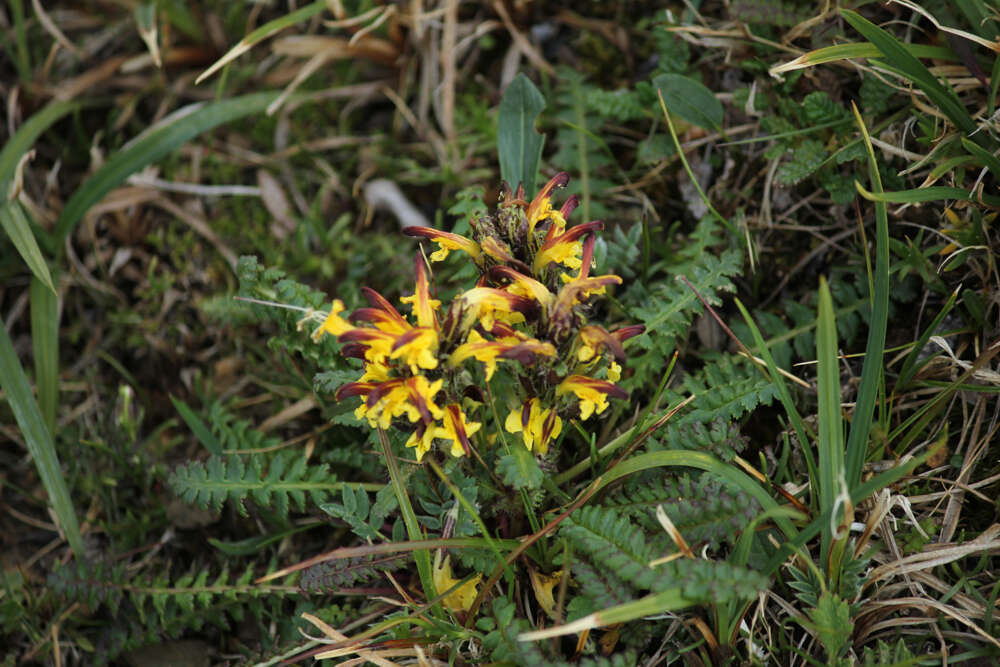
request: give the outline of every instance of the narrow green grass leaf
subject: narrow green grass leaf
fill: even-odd
[[[875,404],[880,392],[884,386],[884,356],[888,318],[890,259],[887,209],[884,202],[875,202],[876,240],[875,244],[876,258],[874,273],[872,278],[871,313],[861,378],[847,442],[845,470],[848,489],[852,489],[859,483],[867,451]],[[865,142],[868,158],[869,176],[875,194],[882,194],[883,189],[873,148],[867,129],[856,106],[852,109]]]
[[[936,179],[957,169],[969,165],[975,165],[978,161],[971,155],[963,155],[945,159],[934,167],[930,173],[930,177]]]
[[[855,186],[860,195],[869,201],[888,203],[922,203],[934,201],[952,200],[982,202],[991,207],[1000,207],[1000,196],[983,194],[981,197],[966,189],[944,186],[938,186],[890,192],[870,192],[856,181]]]
[[[0,386],[4,392],[38,472],[62,531],[77,558],[84,557],[84,546],[73,504],[58,459],[53,438],[45,424],[20,361],[17,356],[3,321],[0,318]]]
[[[1000,178],[1000,160],[991,152],[987,150],[965,137],[961,137],[962,144],[970,153],[981,161],[995,178]]]
[[[416,542],[423,540],[424,535],[412,506],[405,484],[394,455],[387,435],[383,429],[379,428],[378,435],[386,464],[407,532],[411,541]],[[425,551],[415,551],[414,556],[420,580],[427,601],[433,600],[438,597],[433,579],[430,554]],[[441,614],[441,607],[438,603],[432,608],[435,614]]]
[[[19,202],[15,200],[0,204],[0,224],[33,274],[46,288],[55,293],[55,288],[47,265],[31,229],[30,224]]]
[[[932,335],[937,331],[939,326],[956,302],[959,293],[960,287],[954,290],[936,316],[924,330],[903,362],[896,384],[897,389],[905,389],[909,384],[914,374],[919,368],[917,364],[919,356]],[[927,359],[928,363],[933,357]]]
[[[876,46],[869,42],[839,44],[810,51],[788,62],[772,68],[770,72],[772,75],[809,67],[847,59],[862,58],[878,58],[883,55]],[[949,48],[915,44],[904,44],[902,45],[913,57],[952,61],[958,60],[955,55]]]
[[[666,73],[655,77],[652,82],[654,87],[660,91],[664,102],[670,110],[685,121],[711,131],[720,131],[722,127],[724,109],[713,92],[702,84],[688,77],[677,74]]]
[[[780,372],[771,352],[760,331],[750,314],[739,299],[735,299],[736,304],[749,328],[754,339],[754,352],[763,358],[768,369],[769,377],[774,385],[787,416],[792,425],[800,444],[802,455],[806,462],[808,473],[811,479],[816,479],[816,462],[811,450],[811,433],[807,430],[805,423],[796,407],[788,386]]]
[[[820,276],[816,340],[818,369],[817,389],[818,393],[818,445],[819,475],[817,481],[821,512],[830,513],[836,503],[845,479],[844,468],[844,447],[837,345],[837,333],[830,290],[825,278]],[[828,524],[823,531],[821,554],[827,554],[832,535]]]
[[[71,111],[82,105],[78,102],[60,101],[52,101],[25,121],[5,145],[0,153],[0,185],[5,184],[13,178],[16,168],[22,157],[34,144],[38,137],[55,122]],[[7,197],[7,188],[3,187],[0,193],[3,197]]]
[[[523,633],[517,638],[521,641],[535,641],[584,632],[594,629],[689,607],[696,603],[685,596],[681,587],[676,587],[626,603],[607,608],[571,622],[542,630]]]
[[[32,79],[32,71],[30,53],[27,44],[27,31],[24,11],[23,0],[10,0],[8,6],[12,15],[14,27],[14,38],[16,45],[16,50],[10,49],[15,52],[10,54],[17,67],[20,78],[25,83]]]
[[[269,91],[251,94],[208,104],[195,106],[190,112],[176,115],[169,121],[155,128],[110,157],[89,179],[79,186],[66,204],[54,228],[55,247],[61,247],[63,241],[87,210],[132,174],[164,157],[188,141],[202,133],[218,126],[261,111],[278,96],[278,92]]]
[[[195,84],[198,84],[232,61],[248,51],[259,42],[291,26],[314,17],[326,10],[327,4],[325,0],[316,0],[316,1],[286,15],[273,20],[259,27],[247,35],[234,47],[208,69],[196,78]]]
[[[822,512],[807,526],[801,529],[796,535],[780,546],[778,550],[759,571],[766,576],[771,576],[790,557],[828,526],[833,512]],[[863,483],[850,492],[851,503],[855,505],[876,492],[898,481],[924,463],[931,456],[932,452],[928,451],[882,473]]]
[[[223,448],[221,444],[211,431],[185,402],[170,395],[170,400],[184,421],[199,440],[211,454],[221,456],[223,453]]]
[[[59,390],[59,379],[58,296],[38,278],[33,278],[30,287],[30,310],[36,386],[40,411],[51,436],[55,436],[56,419]]]
[[[897,40],[890,34],[851,10],[842,9],[841,14],[850,25],[877,48],[889,66],[893,68],[923,91],[936,106],[965,134],[971,134],[977,126],[953,90],[944,85],[915,57]]]
[[[760,484],[746,474],[731,465],[723,463],[709,454],[703,452],[670,450],[640,454],[624,461],[607,471],[602,477],[596,491],[600,491],[614,481],[639,471],[660,467],[690,467],[710,472],[754,497],[765,511],[778,507],[777,502],[762,488]],[[776,522],[785,534],[790,537],[798,532],[788,519],[780,515],[775,518]]]
[[[545,137],[535,131],[535,121],[546,105],[544,98],[528,77],[521,72],[507,87],[500,105],[498,120],[498,152],[502,179],[513,189],[522,184],[529,199],[534,194],[537,183],[537,176]]]

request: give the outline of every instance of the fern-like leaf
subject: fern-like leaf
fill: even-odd
[[[252,498],[260,507],[272,507],[279,516],[287,516],[291,503],[300,511],[304,511],[307,497],[315,504],[323,503],[333,491],[341,487],[327,465],[307,465],[303,456],[290,452],[282,452],[272,458],[266,477],[263,473],[265,457],[256,454],[245,457],[236,454],[225,457],[212,456],[204,463],[196,461],[179,467],[171,473],[168,482],[173,491],[187,503],[194,504],[204,509],[213,508],[218,511],[227,500],[245,517],[248,513],[244,501]]]
[[[636,475],[606,500],[603,505],[618,509],[648,531],[659,530],[659,525],[654,516],[657,507],[662,506],[678,530],[691,545],[707,544],[713,549],[723,542],[733,542],[739,534],[760,511],[759,503],[747,494],[708,475],[703,475],[694,481],[688,474],[676,479],[663,477],[651,479]]]

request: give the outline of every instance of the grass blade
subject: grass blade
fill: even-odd
[[[221,444],[211,431],[185,402],[170,395],[170,400],[184,421],[198,439],[210,453],[219,456],[223,455],[223,449]]]
[[[769,72],[772,76],[790,71],[847,59],[862,58],[878,58],[883,55],[876,46],[869,42],[839,44],[810,51],[788,62],[772,68]],[[924,45],[908,44],[902,45],[913,57],[952,61],[956,60],[955,54],[949,48]]]
[[[24,123],[4,146],[0,154],[0,186],[13,178],[16,168],[22,157],[34,144],[37,139],[45,130],[62,117],[71,111],[81,106],[79,102],[53,101],[32,116]],[[2,194],[5,198],[8,190],[3,186]]]
[[[709,472],[754,497],[761,505],[764,510],[770,510],[778,507],[777,502],[751,477],[732,466],[724,463],[707,453],[691,451],[669,450],[645,453],[631,458],[606,471],[595,491],[599,491],[612,482],[639,471],[660,467],[691,467]],[[784,533],[790,537],[798,532],[789,520],[783,516],[776,516],[776,522]]]
[[[387,435],[383,429],[379,428],[378,433],[379,439],[392,484],[409,538],[414,542],[422,541],[424,537],[405,486],[405,481],[401,474]],[[430,554],[426,551],[414,551],[414,557],[425,596],[428,601],[433,600],[438,596],[432,575]],[[442,607],[438,604],[433,607],[436,613],[440,613]]]
[[[327,6],[326,0],[317,0],[317,1],[281,17],[264,24],[247,35],[236,45],[198,77],[194,83],[198,84],[232,61],[248,51],[259,42],[286,28],[311,18],[323,12]]]
[[[816,462],[810,450],[811,434],[807,431],[805,423],[797,409],[793,400],[787,384],[780,372],[767,344],[764,340],[762,334],[748,311],[738,298],[734,300],[754,338],[755,350],[766,363],[770,378],[775,387],[781,402],[792,425],[800,444],[802,455],[806,463],[810,478],[816,479]]]
[[[31,280],[30,295],[30,312],[36,383],[40,412],[50,434],[54,437],[55,431],[59,389],[59,366],[58,311],[59,303],[57,295],[39,279],[35,278]]]
[[[956,302],[960,287],[954,290],[945,303],[940,311],[926,328],[914,344],[912,349],[905,359],[896,382],[896,387],[905,389],[918,369],[917,364],[920,353]],[[930,362],[934,357],[927,358],[925,363]]]
[[[544,97],[522,72],[508,85],[500,105],[498,121],[498,151],[502,178],[515,191],[519,183],[523,186],[529,199],[534,193],[537,182],[537,175],[545,137],[536,132],[534,128],[536,119],[546,105]]]
[[[31,271],[35,278],[55,295],[55,290],[48,267],[34,236],[27,218],[19,202],[15,200],[0,205],[0,224]]]
[[[993,195],[982,194],[965,189],[946,186],[938,186],[890,192],[872,192],[865,189],[861,184],[856,181],[854,186],[862,197],[871,201],[882,203],[922,203],[934,201],[949,200],[970,201],[983,203],[991,207],[1000,207],[1000,197]]]
[[[883,202],[875,202],[876,239],[876,260],[873,278],[871,312],[865,356],[857,398],[847,442],[845,469],[848,489],[853,489],[859,483],[866,453],[876,399],[884,382],[884,372],[883,359],[888,320],[890,260],[887,209]],[[873,190],[879,195],[883,190],[870,137],[856,106],[853,109],[864,139],[869,161],[869,174]]]
[[[825,514],[832,512],[844,483],[844,448],[837,346],[837,333],[833,310],[833,301],[827,281],[821,275],[819,290],[816,340],[818,369],[818,474],[820,511]],[[827,555],[832,535],[828,523],[822,534],[821,554]]]
[[[855,12],[844,9],[840,13],[850,25],[877,48],[889,65],[922,90],[939,109],[965,134],[970,134],[976,130],[976,124],[964,107],[954,91],[944,85],[915,57],[897,40],[891,35]]]
[[[218,126],[264,110],[280,93],[270,91],[251,94],[196,107],[191,112],[174,116],[171,120],[149,132],[109,158],[106,163],[75,191],[66,204],[54,228],[54,246],[58,248],[82,216],[106,194],[132,174],[167,155],[180,146],[202,133]]]
[[[47,428],[19,359],[16,354],[2,319],[0,319],[0,386],[4,392],[47,493],[61,529],[77,559],[84,556],[83,540],[68,489],[58,459],[52,435]]]
[[[991,152],[987,150],[965,137],[962,137],[962,144],[970,153],[981,161],[995,178],[1000,178],[1000,160]]]

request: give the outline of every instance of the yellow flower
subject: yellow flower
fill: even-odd
[[[528,222],[529,236],[533,233],[537,224],[546,219],[550,219],[553,225],[559,228],[560,234],[566,223],[561,211],[555,211],[551,206],[551,193],[557,187],[565,187],[569,180],[569,175],[565,172],[560,172],[547,182],[535,197],[526,209],[525,214]]]
[[[337,299],[333,301],[329,314],[323,324],[312,333],[312,339],[317,342],[326,334],[338,336],[353,328],[347,321],[340,317],[340,313],[344,311],[345,307],[341,300]]]
[[[507,291],[488,287],[475,287],[461,294],[458,298],[462,303],[463,313],[461,324],[462,331],[467,330],[478,320],[486,331],[492,329],[495,320],[499,320],[508,324],[514,324],[526,322],[523,313],[529,311],[532,307],[531,301],[523,297],[514,295]]]
[[[581,269],[584,244],[579,240],[583,235],[588,234],[592,236],[598,230],[603,229],[603,223],[599,221],[594,221],[589,223],[578,225],[563,233],[557,235],[551,230],[547,235],[545,241],[535,256],[532,269],[536,275],[547,267],[549,263],[555,262],[573,269]]]
[[[376,329],[368,328],[358,328],[347,331],[339,337],[339,341],[343,344],[357,343],[364,351],[363,355],[366,362],[384,365],[392,351],[397,339],[396,335]]]
[[[402,358],[409,366],[412,373],[417,374],[420,368],[429,370],[437,367],[438,363],[436,355],[438,347],[438,335],[436,329],[424,327],[418,327],[410,330],[396,338],[392,346],[389,356],[392,360]]]
[[[451,611],[469,611],[477,595],[477,587],[482,578],[482,574],[479,574],[443,597],[444,606]],[[452,576],[450,564],[450,556],[446,556],[442,561],[439,553],[435,560],[432,573],[433,582],[439,594],[444,593],[461,582]]]
[[[416,448],[416,455],[417,461],[421,461],[424,454],[429,451],[439,428],[433,425],[429,426],[421,423],[411,435],[405,444],[407,448]]]
[[[571,375],[562,381],[558,386],[556,391],[557,395],[572,393],[576,395],[579,400],[581,419],[586,421],[593,413],[601,414],[608,406],[608,397],[627,398],[628,394],[624,390],[610,382],[581,375]]]
[[[515,409],[510,412],[505,422],[505,429],[511,433],[521,433],[525,445],[528,450],[543,455],[547,452],[549,441],[558,437],[561,431],[562,421],[551,408],[542,408],[538,398],[531,398],[519,409]]]
[[[468,422],[464,413],[459,405],[452,404],[445,407],[444,411],[443,428],[438,429],[438,438],[452,440],[451,455],[458,458],[468,452],[471,446],[468,438],[481,429],[481,422]]]
[[[497,343],[484,339],[477,331],[473,330],[469,333],[467,341],[454,350],[449,358],[449,364],[456,367],[465,360],[471,357],[484,364],[487,383],[491,380],[497,366],[497,356],[503,351],[503,347]]]
[[[437,328],[436,320],[434,312],[440,305],[440,300],[430,299],[428,281],[422,258],[418,255],[415,261],[415,270],[416,276],[415,291],[413,295],[408,297],[401,297],[400,302],[410,304],[417,319],[418,327]]]
[[[467,252],[474,260],[478,261],[481,251],[479,245],[473,241],[463,236],[426,227],[418,226],[411,226],[404,229],[404,233],[410,236],[423,237],[439,244],[439,249],[430,255],[430,260],[434,262],[443,261],[451,250],[461,250]]]
[[[609,381],[615,383],[620,382],[622,369],[620,365],[614,361],[611,361],[608,369],[607,376]]]
[[[517,271],[504,266],[496,266],[491,273],[510,279],[510,283],[504,290],[516,296],[525,297],[537,302],[545,313],[553,305],[555,298],[542,283]]]
[[[556,350],[552,344],[523,336],[511,335],[502,337],[499,341],[490,341],[483,338],[475,329],[469,332],[468,340],[453,351],[449,359],[450,366],[457,366],[465,360],[472,357],[484,364],[487,382],[491,380],[497,366],[498,358],[514,359],[526,366],[533,365],[536,356],[555,356]],[[503,330],[504,326],[497,324],[493,329],[494,333]],[[510,334],[517,334],[511,329]]]
[[[554,593],[554,589],[560,582],[563,574],[563,570],[556,571],[550,575],[546,575],[539,573],[532,569],[529,572],[531,584],[537,601],[544,612],[551,618],[555,618],[556,605]]]

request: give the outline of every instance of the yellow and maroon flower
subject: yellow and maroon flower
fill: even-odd
[[[335,299],[332,304],[331,309],[323,324],[312,333],[312,339],[317,342],[326,334],[338,336],[352,328],[350,324],[339,315],[346,308],[340,299]]]
[[[625,356],[621,341],[608,332],[602,327],[595,325],[586,325],[579,330],[575,347],[576,357],[579,362],[585,363],[589,362],[599,355],[603,348],[607,350],[619,361],[623,361]]]
[[[594,221],[584,224],[578,225],[559,235],[550,235],[536,253],[533,263],[533,272],[537,275],[552,262],[558,263],[572,269],[580,269],[582,264],[583,245],[580,240],[583,235],[588,234],[593,235],[595,231],[603,229],[603,221]]]
[[[444,409],[443,427],[438,430],[437,437],[447,440],[451,440],[451,453],[455,458],[470,453],[471,449],[470,437],[480,430],[481,423],[467,421],[466,415],[458,404],[448,404]]]
[[[526,297],[535,301],[541,306],[543,313],[547,312],[554,303],[554,297],[545,285],[534,279],[505,266],[496,266],[491,271],[491,276],[509,279],[510,283],[504,290],[518,296]]]
[[[551,205],[551,194],[554,189],[565,187],[569,180],[569,175],[565,172],[560,172],[550,179],[534,198],[525,211],[528,227],[529,237],[533,234],[538,223],[547,219],[551,220],[553,225],[557,227],[560,234],[565,228],[566,222],[561,211],[554,210]]]
[[[593,413],[601,414],[608,406],[608,397],[625,399],[629,396],[627,392],[611,382],[580,375],[570,375],[559,384],[556,390],[557,395],[562,395],[570,393],[575,394],[579,400],[580,414],[582,420],[587,420]]]
[[[525,322],[525,315],[530,313],[535,308],[534,304],[530,299],[513,294],[505,290],[487,287],[475,287],[461,294],[456,300],[461,306],[462,313],[460,327],[460,331],[469,331],[475,322],[479,322],[487,330],[492,329],[494,321],[501,321],[511,325]]]
[[[464,236],[427,227],[419,226],[409,226],[402,231],[409,236],[426,238],[438,244],[440,248],[430,255],[430,260],[435,262],[444,260],[451,250],[461,250],[469,254],[477,263],[481,254],[480,245]]]
[[[449,359],[449,364],[456,367],[468,358],[474,358],[484,364],[486,381],[491,380],[497,366],[497,358],[514,359],[527,367],[533,364],[536,356],[555,356],[556,350],[553,344],[515,335],[507,336],[495,341],[489,341],[473,329],[469,334],[467,341],[454,350]]]
[[[560,434],[562,426],[562,421],[551,407],[543,407],[539,399],[532,397],[520,407],[511,411],[505,421],[505,429],[511,433],[521,433],[526,448],[540,455],[544,455],[547,451],[549,442]]]

